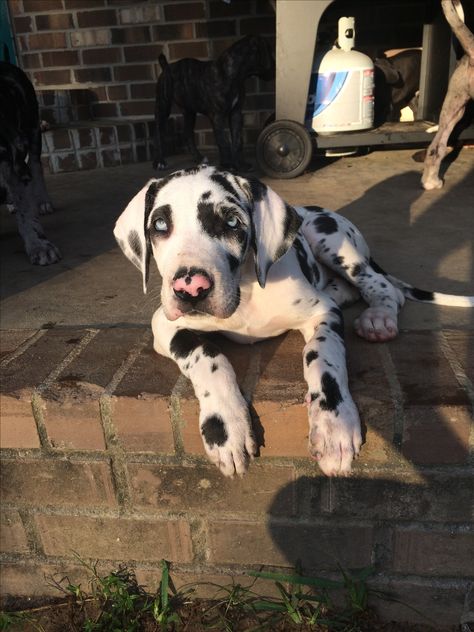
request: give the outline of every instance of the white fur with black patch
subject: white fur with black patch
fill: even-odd
[[[226,475],[243,474],[257,450],[247,403],[240,392],[232,366],[218,348],[205,337],[207,332],[219,332],[238,342],[250,343],[281,334],[291,329],[299,330],[304,337],[303,360],[304,374],[308,387],[306,399],[309,418],[309,451],[326,475],[347,475],[362,443],[359,416],[348,387],[341,307],[362,296],[369,306],[355,322],[356,333],[370,341],[385,341],[397,336],[397,317],[406,297],[431,302],[452,302],[453,297],[422,292],[385,274],[372,260],[365,239],[353,224],[339,215],[318,207],[292,207],[261,182],[203,166],[174,173],[160,180],[151,180],[133,199],[119,218],[114,233],[125,254],[141,271],[145,289],[150,258],[154,258],[162,277],[161,306],[152,319],[155,351],[175,361],[184,375],[191,380],[200,405],[200,430],[208,457]],[[191,299],[189,293],[175,292],[174,279],[183,277],[183,269],[189,278],[209,279],[207,291]],[[457,298],[462,304],[474,305],[473,297]]]

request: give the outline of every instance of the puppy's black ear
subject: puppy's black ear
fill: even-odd
[[[253,232],[253,243],[257,278],[261,288],[265,287],[266,279],[269,268],[288,251],[292,244],[302,221],[293,207],[285,202],[268,186],[256,179],[243,180],[250,199],[252,211],[251,216]]]
[[[152,179],[136,194],[119,217],[115,225],[114,231],[114,235],[120,247],[129,260],[141,271],[143,282],[143,290],[146,294],[149,269],[149,261],[151,252],[151,248],[148,237],[147,224],[147,219],[153,207],[158,181],[160,180]]]

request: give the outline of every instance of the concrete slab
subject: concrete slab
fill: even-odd
[[[142,295],[140,275],[120,252],[114,241],[112,230],[116,218],[134,194],[153,174],[148,162],[109,169],[56,175],[47,177],[48,187],[57,210],[54,215],[42,218],[47,235],[62,249],[63,261],[44,268],[28,264],[14,221],[2,208],[0,232],[1,254],[1,328],[31,329],[54,323],[59,326],[147,324],[159,302],[160,278],[153,271],[148,295]],[[413,150],[378,151],[365,156],[319,161],[314,170],[296,179],[287,181],[264,179],[284,198],[292,204],[318,204],[336,210],[354,221],[367,237],[374,257],[384,269],[422,288],[454,293],[474,295],[474,150],[465,148],[447,170],[445,187],[441,191],[425,192],[420,187],[421,165],[412,160]],[[449,327],[473,328],[474,310],[447,309],[411,303],[403,309],[401,328],[430,329]],[[176,156],[170,169],[182,168],[190,163]],[[360,306],[351,308],[348,317],[360,310]]]

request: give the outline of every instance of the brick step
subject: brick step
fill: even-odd
[[[126,121],[122,120],[92,120],[78,121],[55,125],[43,133],[43,166],[51,173],[56,173],[101,168],[151,160],[151,146],[150,142],[153,136],[154,124],[152,120],[143,119]]]
[[[226,480],[206,459],[198,429],[198,407],[190,385],[172,362],[153,352],[149,328],[128,327],[103,329],[71,328],[2,332],[1,424],[4,576],[1,587],[5,595],[41,594],[45,568],[75,574],[74,550],[85,559],[98,559],[110,567],[124,561],[136,564],[143,576],[158,578],[160,558],[170,559],[176,572],[186,577],[220,575],[256,567],[292,567],[300,561],[307,572],[333,573],[339,563],[346,567],[376,566],[376,582],[444,625],[458,623],[472,568],[474,537],[472,530],[472,468],[470,437],[474,368],[472,361],[473,332],[458,330],[406,332],[388,345],[371,345],[349,334],[347,339],[350,386],[365,426],[365,442],[351,478],[335,480],[325,478],[307,456],[307,424],[300,335],[294,333],[248,347],[225,341],[222,346],[232,363],[245,396],[251,398],[255,420],[264,444],[244,479]],[[391,617],[417,618],[412,611],[387,607]]]

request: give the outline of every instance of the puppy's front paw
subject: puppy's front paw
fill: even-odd
[[[257,446],[254,436],[248,411],[245,404],[230,411],[229,406],[225,412],[210,414],[201,414],[200,429],[205,449],[209,458],[220,470],[226,476],[232,477],[235,473],[242,475],[247,471],[249,462],[256,454]]]
[[[337,407],[337,411],[328,411],[318,401],[314,401],[310,404],[309,413],[310,432],[309,437],[309,451],[313,459],[317,461],[323,473],[329,476],[347,476],[350,472],[353,459],[358,455],[362,442],[359,417],[356,407],[348,394],[345,400]]]
[[[421,181],[422,185],[425,190],[432,190],[441,189],[443,186],[443,180],[436,176],[425,177],[423,176]]]
[[[158,160],[154,161],[152,166],[154,170],[160,170],[158,171],[166,170],[168,167],[167,163],[164,159],[162,160]]]
[[[39,265],[49,265],[58,262],[62,257],[58,248],[46,239],[42,239],[28,248],[26,250],[32,264]]]
[[[390,340],[396,337],[398,333],[397,321],[392,312],[383,307],[371,307],[366,309],[354,323],[354,327],[357,334],[361,337],[371,342],[382,342]]]
[[[50,214],[54,212],[54,208],[51,202],[52,201],[47,200],[42,202],[39,205],[39,211],[40,215],[45,215]]]

